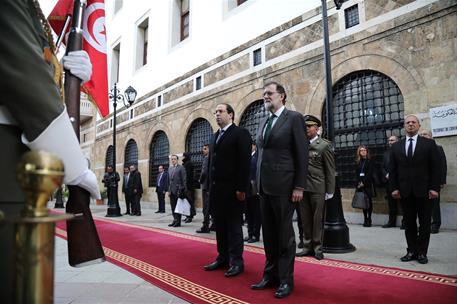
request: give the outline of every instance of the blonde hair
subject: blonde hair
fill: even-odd
[[[367,152],[367,154],[366,159],[370,159],[371,158],[369,150],[367,146],[363,145],[359,145],[357,149],[356,156],[356,163],[359,164],[361,160],[360,151],[361,149],[365,149]]]

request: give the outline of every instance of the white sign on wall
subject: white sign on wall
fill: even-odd
[[[429,111],[431,127],[433,137],[440,137],[444,136],[457,135],[457,104],[448,105],[432,108]]]

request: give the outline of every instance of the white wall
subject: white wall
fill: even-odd
[[[122,8],[113,17],[113,0],[106,0],[106,21],[108,40],[108,66],[111,62],[111,50],[120,40],[121,44],[120,83],[121,90],[130,85],[135,86],[140,96],[174,79],[208,61],[266,32],[279,25],[289,21],[320,5],[322,1],[316,0],[249,0],[240,6],[230,10],[228,2],[234,0],[190,0],[190,37],[172,47],[172,23],[173,9],[176,0],[157,0],[153,1],[141,0],[124,1]],[[144,17],[149,17],[149,37],[148,64],[140,69],[135,69],[137,37],[135,24]]]

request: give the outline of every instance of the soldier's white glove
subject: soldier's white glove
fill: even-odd
[[[332,193],[325,193],[325,200],[329,200],[329,199],[333,198],[334,194]]]
[[[94,199],[100,199],[100,193],[97,180],[93,172],[88,169],[87,162],[82,152],[72,126],[66,109],[64,109],[62,113],[35,139],[31,143],[23,133],[22,137],[22,142],[32,150],[43,150],[56,155],[63,161],[65,172],[64,183],[68,185],[76,185],[81,187],[88,191]]]
[[[87,52],[83,50],[78,50],[80,51],[75,51],[71,52],[67,55],[62,58],[62,63],[65,69],[69,70],[72,74],[81,79],[83,84],[84,83],[91,79],[92,71],[92,65],[89,56]]]

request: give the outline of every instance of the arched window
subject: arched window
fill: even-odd
[[[207,120],[202,118],[198,118],[192,122],[186,137],[186,152],[190,152],[190,157],[194,167],[194,187],[199,188],[200,186],[198,180],[200,176],[202,163],[203,159],[202,148],[204,144],[209,144],[210,139],[213,132],[212,128],[210,124]]]
[[[167,168],[169,164],[169,141],[167,135],[162,131],[157,131],[154,135],[151,142],[150,146],[149,169],[149,187],[156,187],[157,183],[158,166],[161,165]]]
[[[245,128],[250,132],[252,140],[256,140],[258,126],[261,118],[266,117],[267,113],[265,109],[263,100],[257,100],[250,104],[243,113],[241,117],[239,126]]]
[[[125,149],[124,160],[124,167],[132,165],[138,166],[138,148],[135,140],[131,139],[127,142],[127,144]]]
[[[109,145],[106,152],[105,163],[105,169],[109,166],[107,165],[113,166],[114,169],[114,158],[113,160],[114,154],[114,149],[112,145]]]
[[[387,138],[392,135],[403,136],[404,132],[403,128],[404,106],[402,93],[394,81],[387,76],[377,71],[364,70],[348,74],[336,83],[333,89],[333,105],[334,141],[337,170],[340,177],[340,183],[342,187],[354,187],[355,177],[355,155],[357,147],[362,144],[368,146],[372,158],[377,165],[378,169],[382,161],[382,155],[386,148]],[[325,118],[325,106],[321,115]]]

